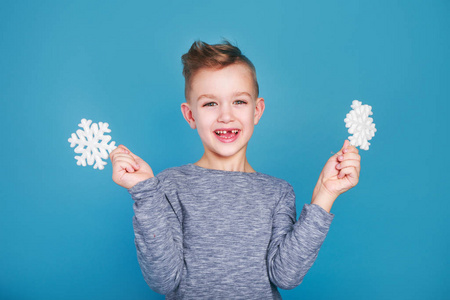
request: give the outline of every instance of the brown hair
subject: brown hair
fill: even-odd
[[[235,63],[241,63],[248,66],[253,76],[257,97],[259,94],[259,86],[257,81],[255,68],[251,61],[245,56],[244,56],[239,48],[233,45],[228,41],[225,38],[221,44],[210,45],[201,41],[195,41],[188,52],[181,57],[183,65],[183,75],[185,78],[185,94],[186,100],[191,86],[191,80],[197,71],[203,68],[209,68],[220,69]]]

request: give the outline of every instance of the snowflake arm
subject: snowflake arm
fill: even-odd
[[[362,101],[354,100],[351,106],[352,110],[347,114],[344,120],[349,133],[354,135],[353,136],[349,136],[350,144],[354,146],[358,146],[364,150],[368,150],[370,145],[369,140],[371,140],[377,130],[376,131],[375,125],[372,118],[368,117],[373,114],[372,112],[372,107],[368,105],[362,105]]]
[[[108,128],[109,124],[101,122],[92,124],[91,127],[92,120],[82,119],[80,124],[77,125],[84,130],[78,129],[76,133],[72,133],[71,138],[68,139],[72,148],[79,144],[74,150],[75,153],[82,154],[79,156],[75,156],[78,165],[86,166],[86,162],[89,166],[94,164],[94,169],[102,170],[107,163],[102,159],[108,159],[109,154],[116,148],[114,140],[109,144],[111,136],[103,134],[111,132],[112,131]]]

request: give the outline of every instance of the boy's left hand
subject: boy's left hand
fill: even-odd
[[[320,175],[313,193],[313,201],[319,194],[321,198],[326,193],[334,201],[339,195],[356,186],[359,180],[360,168],[361,170],[360,163],[361,158],[357,148],[353,146],[351,146],[349,141],[345,140],[343,147],[339,152],[330,157],[330,158],[325,165]]]

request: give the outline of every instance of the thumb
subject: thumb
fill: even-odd
[[[343,146],[337,154],[336,152],[336,156],[338,156],[342,154],[343,154],[343,150],[347,148],[350,144],[349,140],[345,140]]]

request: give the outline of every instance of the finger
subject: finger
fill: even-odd
[[[345,161],[337,165],[336,168],[338,170],[342,170],[349,167],[354,167],[356,170],[358,178],[360,176],[361,166],[359,161],[351,160],[347,161]]]
[[[357,171],[355,167],[353,166],[349,166],[351,167],[348,167],[341,169],[338,175],[338,178],[341,179],[345,177],[345,176],[349,176],[353,178],[358,178]]]
[[[343,154],[344,153],[343,151],[348,147],[350,142],[347,140],[345,140],[343,146],[335,155],[337,157]]]
[[[135,161],[131,155],[127,154],[126,154],[119,153],[114,156],[113,162],[118,161],[126,161],[130,163],[135,163]]]
[[[125,150],[126,148],[127,153],[131,155],[135,160],[141,159],[140,157],[135,154],[126,147],[122,145],[119,146],[122,146]]]
[[[349,160],[353,160],[360,161],[360,156],[358,154],[352,153],[347,153],[345,154],[340,155],[336,158],[337,162],[338,163],[342,163],[344,161]]]
[[[355,160],[360,161],[361,159],[360,155],[352,152],[353,153],[346,153],[339,156],[338,156],[337,160],[341,162],[347,160]]]
[[[350,145],[348,146],[346,151],[343,152],[345,153],[354,153],[358,154],[359,152],[359,150],[354,146]]]
[[[346,160],[336,165],[336,169],[341,170],[342,170],[349,167],[355,167],[357,170],[360,165],[359,161],[355,160]]]
[[[136,164],[136,168],[139,169],[140,167],[140,165],[136,162],[139,160],[141,160],[141,158],[130,151],[127,147],[123,145],[119,145],[114,151],[118,149],[120,150],[117,152],[121,153],[120,152],[128,154],[135,160]]]
[[[134,159],[137,161],[140,160],[142,160],[140,157],[130,151],[130,153],[129,153],[133,158]]]
[[[128,173],[134,173],[135,171],[135,170],[132,165],[129,165],[124,168]]]
[[[116,163],[120,169],[126,170],[127,172],[131,172],[131,173],[138,170],[141,167],[133,160],[129,161],[125,160],[118,160]]]
[[[343,155],[344,157],[345,158],[341,161],[340,162],[342,166],[344,166],[343,163],[344,162],[348,160],[351,161],[357,161],[356,167],[358,175],[359,176],[361,168],[360,164],[361,162],[361,156],[358,154],[354,152],[350,152],[352,153],[347,153]]]
[[[112,159],[113,163],[115,162],[119,162],[121,161],[126,162],[132,165],[136,170],[140,168],[140,166],[138,162],[129,154],[125,154],[119,153],[120,154],[116,154],[113,160]]]
[[[349,173],[345,175],[348,180],[351,184],[352,186],[356,186],[359,181],[359,176],[357,174],[356,170],[353,168],[352,167]]]
[[[114,156],[118,154],[119,153],[126,153],[130,151],[125,147],[126,146],[120,145],[110,153],[110,159],[112,160]]]
[[[345,149],[349,146],[350,142],[350,141],[346,139],[344,142],[344,144],[342,148],[343,149]]]
[[[119,172],[123,170],[124,170],[129,173],[133,173],[135,172],[135,168],[134,170],[133,165],[125,161],[119,161],[121,160],[117,161],[113,164],[113,169],[119,170]]]
[[[127,153],[131,152],[127,147],[121,144],[121,145],[118,146],[118,148],[120,148],[126,151],[124,152]]]

